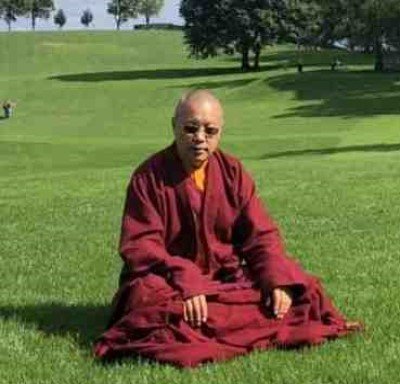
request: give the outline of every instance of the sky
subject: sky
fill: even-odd
[[[53,0],[55,5],[56,10],[62,8],[68,20],[63,29],[66,30],[74,30],[84,28],[80,22],[82,11],[88,8],[93,12],[93,23],[90,29],[115,29],[115,23],[112,15],[108,14],[106,11],[108,0]],[[151,22],[166,22],[178,24],[183,24],[183,20],[179,16],[179,8],[180,0],[164,0],[164,6],[157,18],[152,18]],[[25,31],[31,29],[30,20],[24,17],[19,17],[17,21],[12,24],[12,30]],[[58,29],[54,23],[53,15],[47,20],[37,20],[37,30],[53,30]],[[140,17],[139,19],[132,20],[122,25],[121,29],[131,29],[133,24],[137,24],[144,23],[144,18]],[[0,23],[0,31],[7,31],[7,25],[1,18]]]

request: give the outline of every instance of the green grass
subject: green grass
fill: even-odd
[[[373,57],[338,52],[304,52],[305,73],[297,74],[293,65],[297,55],[289,46],[265,49],[262,72],[242,74],[236,57],[197,61],[188,58],[179,32],[69,33],[24,33],[0,34],[0,100],[10,98],[18,102],[15,116],[9,120],[0,119],[0,241],[1,249],[0,312],[0,383],[197,383],[393,383],[398,378],[400,350],[399,251],[400,127],[400,75],[371,73]],[[125,187],[133,167],[150,154],[171,141],[170,116],[176,99],[189,87],[212,88],[225,104],[227,123],[222,147],[241,158],[255,177],[260,194],[281,226],[290,252],[296,255],[307,269],[320,276],[341,310],[351,318],[362,319],[368,327],[365,335],[337,341],[318,348],[294,352],[269,351],[190,371],[133,360],[107,366],[93,362],[90,344],[105,326],[111,298],[116,288],[120,262],[116,250]],[[346,64],[346,70],[331,73],[328,65],[337,54]]]

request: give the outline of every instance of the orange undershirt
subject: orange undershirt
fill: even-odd
[[[195,263],[202,269],[205,274],[208,270],[207,263],[207,259],[203,243],[203,239],[201,231],[201,221],[199,218],[202,203],[200,201],[200,206],[198,207],[197,214],[198,215],[194,214],[195,221],[197,250],[196,261]],[[193,171],[190,176],[196,187],[199,192],[200,198],[202,201],[206,185],[206,181],[207,161],[199,168]]]
[[[196,186],[200,191],[204,192],[205,188],[206,176],[206,170],[207,162],[205,162],[200,168],[195,170],[191,173],[191,177],[194,182]]]

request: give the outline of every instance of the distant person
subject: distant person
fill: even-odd
[[[331,70],[334,71],[337,69],[341,68],[343,64],[341,60],[339,58],[335,58],[331,64]]]
[[[218,148],[224,125],[223,110],[219,100],[208,90],[195,90],[184,95],[177,104],[173,120],[174,143],[153,155],[135,170],[128,186],[123,218],[119,250],[124,262],[119,291],[115,297],[113,311],[107,330],[98,340],[95,346],[95,356],[104,359],[135,355],[180,366],[191,367],[206,362],[224,360],[258,350],[316,345],[361,329],[360,323],[347,322],[326,296],[318,279],[305,272],[285,251],[279,230],[263,206],[252,178],[239,161]]]
[[[302,59],[298,59],[297,64],[297,71],[300,73],[304,72],[303,71],[303,67],[304,65]]]
[[[16,103],[12,102],[8,100],[6,101],[4,101],[2,105],[4,113],[4,117],[6,118],[10,118],[13,114],[13,110],[16,106]]]

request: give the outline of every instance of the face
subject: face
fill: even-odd
[[[174,135],[179,155],[187,169],[197,169],[203,165],[215,151],[218,147],[221,136],[223,124],[223,113],[221,105],[213,100],[206,100],[189,101],[182,106],[176,119],[173,123],[174,125]]]

